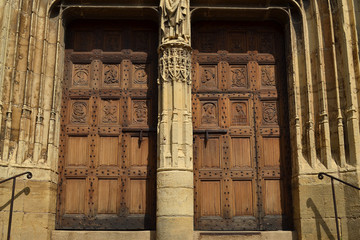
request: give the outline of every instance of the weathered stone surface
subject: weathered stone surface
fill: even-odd
[[[192,240],[193,238],[193,218],[191,217],[182,217],[176,216],[172,217],[168,217],[160,216],[162,217],[157,217],[157,225],[161,225],[161,228],[157,228],[156,235],[156,239],[163,239],[184,240]]]
[[[157,205],[162,207],[158,207],[157,216],[193,216],[193,189],[183,188],[161,188],[157,190],[157,201],[158,201]]]
[[[157,177],[157,188],[172,188],[170,187],[177,188],[193,188],[193,173],[189,171],[161,171],[163,172],[158,172]]]

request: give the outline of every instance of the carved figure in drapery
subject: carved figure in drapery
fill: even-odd
[[[236,103],[235,108],[234,116],[233,117],[233,123],[236,124],[242,124],[247,122],[247,114],[245,113],[246,109],[246,105],[243,103]]]
[[[232,71],[233,75],[232,76],[232,87],[246,87],[247,83],[246,70],[246,68],[243,68],[245,67],[233,70]]]
[[[166,43],[172,40],[188,43],[190,42],[190,21],[189,17],[190,17],[188,0],[161,0],[160,5],[162,17],[161,21],[162,39],[162,43]]]
[[[216,84],[215,79],[215,74],[212,69],[204,69],[203,74],[202,72],[201,82],[203,86],[210,87],[215,87]]]
[[[216,124],[216,105],[213,103],[205,103],[202,108],[202,123],[205,124]]]

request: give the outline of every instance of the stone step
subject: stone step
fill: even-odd
[[[155,231],[75,231],[56,230],[52,231],[51,240],[156,240],[156,235]]]
[[[51,240],[156,240],[156,235],[155,231],[72,231],[56,230],[52,232]],[[297,240],[295,232],[289,231],[240,231],[212,231],[194,231],[194,240]]]
[[[194,240],[295,240],[297,239],[296,234],[296,232],[290,231],[221,231],[217,232],[205,231],[194,232]]]

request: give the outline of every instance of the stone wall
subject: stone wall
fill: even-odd
[[[360,66],[359,62],[360,4],[358,0],[288,0],[270,1],[260,0],[226,1],[214,0],[211,7],[225,7],[244,14],[251,9],[262,19],[272,18],[271,9],[276,9],[284,15],[282,22],[286,33],[287,63],[290,130],[291,134],[293,211],[295,227],[300,239],[335,239],[336,234],[330,183],[328,179],[321,180],[317,179],[317,173],[321,171],[332,174],[356,185],[360,184],[360,133],[359,129],[360,107]],[[57,181],[57,164],[59,152],[61,90],[64,56],[64,33],[68,16],[62,14],[63,8],[58,7],[61,1],[41,0],[0,0],[0,178],[6,178],[28,170],[33,172],[33,180],[18,181],[16,192],[20,194],[16,200],[13,224],[13,239],[49,239],[55,224]],[[343,239],[359,239],[360,209],[360,198],[358,192],[336,184],[341,231]],[[191,157],[191,142],[178,143],[175,138],[171,143],[159,144],[159,157],[163,157],[160,168],[178,159],[177,153],[173,152],[168,156],[163,155],[168,145],[172,144],[172,148],[185,150],[184,167],[175,166],[187,174],[193,168],[186,165]],[[7,226],[8,206],[10,184],[0,185],[0,237],[5,238]],[[158,1],[137,1],[122,1],[123,6],[140,6],[157,7]],[[192,8],[209,8],[207,1],[193,0],[189,2]],[[114,0],[102,1],[80,1],[84,3],[106,5],[114,5]],[[163,107],[172,111],[177,108],[186,112],[184,107],[175,105]],[[180,121],[180,131],[192,128]],[[163,129],[159,127],[159,134],[167,134],[165,125],[174,122],[166,122]],[[159,191],[168,191],[166,184],[159,184]],[[86,12],[79,9],[77,18],[86,16]],[[192,186],[184,186],[184,191],[188,191]],[[184,98],[189,97],[184,87]],[[180,112],[186,121],[187,114]],[[77,1],[65,1],[72,4]],[[193,207],[186,206],[187,211]],[[167,182],[173,178],[165,178]]]

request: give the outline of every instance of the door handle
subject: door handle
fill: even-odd
[[[225,134],[229,131],[225,129],[210,129],[208,130],[194,130],[193,133],[196,134],[205,134],[205,147],[207,143],[209,138],[209,134]]]
[[[138,132],[139,134],[139,147],[140,147],[143,140],[143,133],[146,132],[156,132],[156,130],[151,128],[123,128],[122,131],[125,132],[136,132],[134,133]]]

